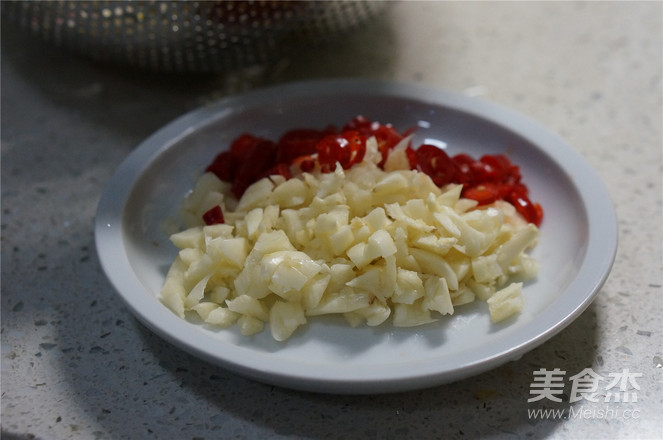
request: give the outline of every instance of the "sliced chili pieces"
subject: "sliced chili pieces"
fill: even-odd
[[[202,216],[203,220],[206,225],[220,224],[225,222],[224,216],[222,210],[220,206],[217,205],[205,212]]]
[[[292,177],[292,166],[304,172],[311,172],[319,165],[321,172],[333,172],[339,163],[345,170],[362,161],[366,152],[366,142],[368,138],[375,137],[381,157],[378,166],[383,167],[390,153],[413,129],[400,133],[390,124],[381,124],[358,115],[339,129],[331,125],[322,130],[303,128],[288,131],[276,142],[245,133],[233,140],[228,151],[220,153],[205,170],[218,176],[221,180],[232,183],[232,192],[238,199],[251,184],[264,177],[280,175],[288,179]],[[501,199],[511,203],[526,220],[539,226],[543,218],[543,208],[530,200],[527,187],[522,183],[520,170],[505,154],[483,155],[477,160],[465,153],[449,156],[446,151],[434,145],[424,144],[415,149],[410,144],[404,150],[411,169],[418,170],[426,174],[440,187],[452,183],[463,184],[462,196],[477,201],[479,205],[487,205]],[[213,208],[205,214],[205,222],[223,222],[223,213]]]

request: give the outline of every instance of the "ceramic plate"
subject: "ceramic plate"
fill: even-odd
[[[99,202],[95,228],[97,248],[103,268],[121,298],[140,321],[157,334],[190,353],[242,375],[274,385],[319,392],[344,393],[376,393],[402,391],[437,385],[478,374],[521,356],[552,337],[579,316],[597,294],[612,266],[617,244],[617,225],[613,205],[603,184],[585,160],[564,141],[536,123],[512,111],[475,98],[415,85],[357,80],[341,80],[287,84],[227,98],[185,115],[153,134],[133,151],[114,174]],[[400,131],[417,125],[415,146],[426,140],[445,144],[449,153],[466,152],[474,156],[507,152],[514,163],[519,165],[533,200],[540,202],[546,211],[538,245],[532,254],[541,263],[540,275],[523,288],[524,306],[522,313],[507,324],[491,325],[485,302],[459,307],[454,315],[421,328],[395,329],[390,326],[350,328],[340,319],[314,319],[283,344],[273,340],[268,330],[251,337],[242,337],[236,329],[218,330],[178,318],[157,299],[166,272],[177,252],[162,227],[164,220],[175,215],[178,205],[200,172],[235,137],[244,132],[274,138],[291,128],[341,125],[359,113],[384,123],[391,123]]]

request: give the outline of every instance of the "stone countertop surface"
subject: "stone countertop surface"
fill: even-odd
[[[398,2],[372,24],[328,47],[304,52],[260,75],[173,78],[104,67],[46,46],[2,25],[2,316],[2,439],[136,439],[321,438],[404,439],[445,438],[663,439],[662,158],[663,3],[652,2]],[[288,81],[334,77],[360,77],[412,82],[470,94],[521,112],[562,136],[588,160],[607,186],[617,210],[620,242],[613,269],[595,300],[579,318],[549,341],[515,361],[477,376],[434,388],[395,394],[359,396],[314,394],[279,388],[245,379],[176,349],[141,325],[121,303],[97,261],[93,231],[95,209],[107,181],[120,163],[142,140],[180,114],[228,94]],[[564,402],[528,402],[536,370],[564,372]],[[571,377],[589,369],[605,379],[596,390],[570,405]],[[630,402],[605,401],[607,394],[621,392],[631,395]],[[536,409],[561,409],[563,413],[535,413]]]

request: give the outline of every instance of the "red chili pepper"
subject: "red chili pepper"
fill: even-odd
[[[540,206],[533,204],[527,196],[514,191],[507,196],[505,200],[512,204],[516,209],[527,221],[539,226],[542,220],[543,212]]]
[[[491,183],[485,182],[487,183],[482,183],[476,186],[465,188],[462,193],[463,197],[477,201],[480,205],[484,205],[492,203],[499,199],[500,199],[500,193],[498,185]]]
[[[326,130],[304,129],[291,130],[282,136],[277,143],[276,163],[281,163],[290,164],[295,159],[301,156],[310,155],[316,153],[316,144],[325,136],[337,132],[331,127]]]
[[[233,181],[235,176],[235,172],[237,168],[237,161],[231,151],[225,151],[216,156],[213,162],[206,168],[206,172],[213,172],[220,180],[228,182]]]
[[[312,156],[308,155],[309,156],[302,156],[297,158],[293,160],[292,164],[297,167],[303,172],[309,172],[313,171],[315,167],[316,161]]]
[[[356,131],[368,138],[374,135],[378,145],[378,151],[382,154],[382,159],[377,165],[382,168],[388,157],[389,153],[405,136],[397,131],[391,124],[381,124],[370,120],[362,116],[357,116],[343,127],[343,131]]]
[[[230,150],[219,154],[205,171],[214,172],[220,179],[232,183],[233,194],[239,198],[249,186],[259,179],[271,175],[278,174],[288,179],[292,177],[290,171],[292,166],[298,167],[302,172],[312,172],[318,163],[322,172],[333,172],[338,162],[345,170],[363,160],[366,150],[366,139],[372,136],[376,138],[382,158],[378,165],[383,166],[393,148],[411,132],[399,133],[393,126],[372,121],[363,116],[358,116],[347,122],[340,131],[332,125],[322,130],[312,129],[298,129],[287,132],[275,143],[250,134],[242,134],[231,143]],[[462,196],[475,200],[481,205],[489,204],[499,199],[503,199],[514,205],[520,214],[529,221],[539,225],[543,217],[543,210],[540,205],[530,201],[527,188],[521,181],[520,169],[504,154],[484,155],[477,160],[463,153],[450,157],[443,149],[425,144],[414,150],[409,144],[405,151],[411,169],[420,171],[430,176],[434,183],[440,187],[452,182],[463,185]]]
[[[239,162],[236,172],[232,188],[233,194],[239,198],[249,186],[263,176],[266,171],[273,166],[274,160],[276,153],[276,143],[266,140],[259,140],[247,149],[241,152],[245,158],[242,162]]]
[[[468,186],[474,185],[474,173],[472,169],[472,165],[475,161],[472,157],[465,153],[461,153],[456,155],[452,157],[452,161],[457,165],[457,171],[455,179],[456,183],[462,184]]]
[[[353,165],[362,161],[365,154],[366,137],[356,131],[346,131],[339,135],[329,135],[320,140],[316,146],[318,153],[318,161],[322,168],[323,172],[331,172],[335,169],[336,163],[340,163],[343,169],[348,169]]]
[[[491,178],[498,180],[500,180],[506,176],[509,172],[512,166],[508,158],[503,155],[500,154],[496,155],[484,155],[479,159],[479,163],[484,164],[489,171]]]
[[[202,217],[206,225],[221,224],[225,222],[224,216],[222,210],[220,206],[217,205],[205,212]]]
[[[414,149],[410,146],[406,147],[405,152],[411,170],[413,170],[417,169],[417,165],[416,150]]]
[[[278,175],[283,176],[287,180],[293,177],[292,176],[289,166],[284,163],[279,163],[274,166],[265,172],[256,180],[258,180],[264,177],[268,177]]]
[[[419,169],[426,174],[429,175],[435,184],[440,187],[452,182],[457,174],[456,166],[446,153],[441,149],[433,145],[423,144],[416,151],[416,158]]]
[[[390,152],[403,138],[391,125],[380,125],[373,131],[372,135],[376,138],[378,145],[378,150],[381,154],[382,158],[378,165],[379,167],[383,167],[387,159]]]
[[[235,159],[236,158],[238,162],[243,162],[249,159],[254,147],[264,139],[245,133],[236,138],[230,145],[230,151]]]

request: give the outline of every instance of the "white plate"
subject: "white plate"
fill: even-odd
[[[617,221],[607,190],[585,160],[563,141],[539,125],[514,112],[477,99],[420,86],[360,80],[341,80],[290,84],[231,97],[185,115],[148,137],[123,163],[112,178],[99,203],[95,228],[97,248],[103,268],[124,302],[148,328],[180,348],[237,373],[267,383],[304,390],[335,393],[376,393],[408,390],[441,384],[474,375],[515,359],[550,338],[578,317],[593,299],[610,272],[617,246]],[[330,319],[313,319],[284,344],[273,341],[268,330],[253,337],[243,337],[235,329],[217,330],[179,319],[156,299],[165,274],[176,253],[160,224],[173,214],[197,175],[229,141],[244,131],[274,138],[291,128],[340,125],[358,114],[405,129],[418,125],[416,145],[426,138],[444,142],[451,153],[466,152],[475,155],[506,152],[520,168],[534,200],[540,202],[546,211],[538,245],[533,254],[541,263],[540,277],[524,286],[524,311],[508,324],[492,325],[484,302],[458,308],[454,316],[423,328],[395,329],[387,325],[377,328],[350,328],[341,321]]]

